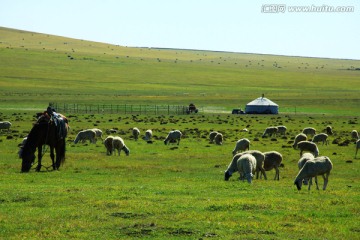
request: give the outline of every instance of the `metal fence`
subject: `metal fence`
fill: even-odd
[[[103,113],[110,114],[139,114],[162,115],[168,115],[172,114],[177,115],[187,114],[188,106],[168,105],[139,105],[117,104],[116,105],[110,104],[72,104],[50,103],[50,107],[51,106],[58,112],[66,114],[72,113],[95,114],[99,114]]]

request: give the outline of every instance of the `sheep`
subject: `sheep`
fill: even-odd
[[[213,143],[215,138],[215,136],[219,133],[216,131],[212,131],[211,133],[210,131],[209,138],[210,143]]]
[[[94,130],[96,134],[96,138],[100,138],[103,142],[102,134],[103,134],[102,130],[95,128],[91,129]]]
[[[276,127],[267,127],[264,132],[262,136],[262,137],[266,137],[264,136],[269,135],[271,137],[272,135],[276,135],[276,134],[278,130],[278,128]]]
[[[117,130],[115,129],[107,129],[106,132],[108,134],[113,134],[117,133]]]
[[[220,133],[218,133],[215,137],[214,139],[215,143],[215,144],[220,145],[222,145],[223,141],[223,135]]]
[[[134,136],[135,141],[137,141],[140,134],[140,130],[136,127],[135,126],[132,130],[133,138]]]
[[[265,159],[265,155],[259,151],[257,150],[249,150],[249,151],[238,153],[234,156],[227,169],[225,172],[225,181],[228,181],[229,179],[232,175],[232,173],[238,171],[237,164],[237,160],[242,156],[245,154],[250,154],[255,157],[256,161],[256,177],[258,180],[259,174],[260,171],[264,176],[265,180],[267,179],[266,176],[265,171],[263,167],[263,163]]]
[[[332,135],[333,134],[332,127],[329,125],[328,125],[325,130],[327,131],[325,132],[329,135]]]
[[[315,177],[315,181],[317,189],[318,191],[319,189],[317,179],[317,175],[322,175],[324,180],[323,190],[325,190],[328,183],[328,179],[331,171],[333,167],[333,165],[331,161],[328,157],[324,156],[321,156],[316,158],[312,160],[307,161],[301,169],[295,179],[294,183],[297,187],[298,190],[301,190],[302,183],[303,179]],[[309,191],[312,184],[312,181],[310,181],[308,188]]]
[[[12,124],[8,121],[3,121],[5,122],[0,122],[0,127],[1,133],[2,131],[7,129],[8,133],[10,130],[10,128]]]
[[[263,153],[265,156],[264,165],[263,167],[265,171],[269,171],[275,168],[275,175],[274,180],[279,180],[279,167],[283,159],[282,155],[278,152],[274,151],[271,151]]]
[[[18,145],[19,149],[18,154],[19,158],[22,158],[23,147],[24,147],[27,141],[27,137],[24,137],[21,143],[19,144]]]
[[[105,138],[104,143],[106,150],[106,154],[108,155],[112,155],[113,151],[113,141],[114,137],[112,136],[107,136],[109,137]]]
[[[314,155],[311,153],[306,153],[308,152],[304,153],[301,157],[298,162],[298,169],[301,170],[301,169],[307,161],[312,160],[314,159]],[[307,185],[309,180],[308,178],[304,178],[304,185]]]
[[[317,134],[313,137],[312,142],[316,143],[318,142],[322,142],[324,146],[324,144],[325,142],[327,146],[328,144],[328,139],[327,141],[328,135],[324,133],[319,133],[321,134]]]
[[[357,131],[358,130],[352,130],[351,135],[352,139],[359,139],[359,135]]]
[[[146,130],[145,135],[143,138],[144,140],[149,141],[150,141],[153,135],[152,131],[153,130],[150,129]]]
[[[312,142],[306,141],[302,141],[298,143],[297,146],[300,150],[300,158],[302,155],[303,151],[307,151],[312,152],[315,157],[319,156],[319,150],[316,144]]]
[[[360,149],[360,140],[359,138],[356,142],[356,146],[355,159],[357,155],[358,149]]]
[[[118,152],[119,157],[120,155],[120,151],[123,150],[125,152],[126,156],[129,156],[130,151],[128,147],[125,145],[124,141],[121,137],[115,136],[117,137],[113,137],[112,145],[114,152],[115,155],[116,153],[116,149]]]
[[[297,144],[301,141],[305,141],[307,140],[307,136],[303,133],[301,133],[297,135],[296,136],[294,140],[293,147],[295,149],[297,148]]]
[[[87,140],[91,141],[90,142],[95,144],[96,142],[96,132],[92,129],[88,129],[78,132],[78,133],[75,140],[74,139],[74,144],[76,144],[80,141],[85,142]]]
[[[240,175],[240,179],[247,179],[248,183],[251,183],[256,169],[256,161],[255,157],[250,154],[243,154],[237,161],[237,165],[238,171]]]
[[[309,135],[314,136],[316,133],[316,129],[315,129],[311,127],[306,127],[308,128],[304,128],[302,132],[303,133],[306,135]]]
[[[164,144],[166,145],[170,142],[177,142],[177,145],[179,145],[181,139],[182,133],[178,130],[173,130],[175,131],[170,131],[165,140],[164,139]]]
[[[249,150],[250,148],[250,142],[247,138],[243,138],[243,139],[238,140],[236,143],[234,150],[233,149],[232,153],[234,156],[238,151],[242,151]]]
[[[287,128],[285,127],[287,126],[277,126],[277,134],[281,134],[285,136]]]

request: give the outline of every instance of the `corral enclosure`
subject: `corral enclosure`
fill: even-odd
[[[130,48],[0,28],[0,96],[0,121],[11,121],[11,131],[1,131],[0,139],[0,239],[64,239],[69,238],[92,239],[129,239],[140,238],[175,239],[356,239],[359,232],[359,157],[354,159],[355,145],[349,134],[354,129],[359,130],[359,80],[358,61],[198,51],[138,48]],[[107,105],[125,104],[174,105],[182,106],[193,102],[203,110],[196,114],[185,115],[146,113],[67,113],[71,129],[67,139],[66,161],[59,171],[47,171],[44,167],[41,172],[20,173],[21,161],[17,155],[18,145],[31,129],[36,113],[45,110],[49,102]],[[306,185],[299,193],[293,183],[298,170],[299,151],[292,148],[293,137],[309,125],[322,133],[329,124],[335,133],[329,137],[330,145],[318,145],[321,155],[329,156],[334,165],[326,191],[318,191],[314,185],[309,192]],[[251,185],[238,180],[235,172],[229,182],[224,182],[224,172],[231,160],[235,141],[245,137],[251,141],[250,148],[264,152],[274,150],[280,152],[284,157],[279,181],[273,181],[274,171],[267,172],[268,180],[255,179]],[[106,156],[105,146],[99,141],[95,144],[73,142],[78,131],[95,127],[103,130],[105,137],[107,128],[117,130],[114,134],[122,137],[130,150],[130,156]],[[280,105],[280,115],[230,115],[231,108],[240,107],[263,93]],[[165,146],[163,142],[168,132],[177,128],[184,133],[180,145]],[[139,127],[142,136],[147,129],[152,129],[154,134],[151,144],[143,140],[135,141],[131,134],[132,127]],[[267,126],[286,125],[286,136],[261,137]],[[208,142],[208,135],[213,129],[224,134],[224,143],[220,146]],[[45,151],[43,163],[46,167],[50,165],[49,151]],[[319,188],[324,181],[319,177]]]

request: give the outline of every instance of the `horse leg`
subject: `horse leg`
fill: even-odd
[[[56,170],[55,160],[54,147],[51,146],[50,149],[50,155],[52,162],[53,170]]]
[[[39,146],[38,149],[38,164],[36,168],[36,171],[39,172],[41,168],[42,153],[42,146]]]

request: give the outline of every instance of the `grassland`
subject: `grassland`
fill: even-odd
[[[355,146],[349,134],[352,129],[359,129],[359,70],[359,61],[198,51],[123,47],[47,35],[0,28],[0,121],[8,120],[13,124],[10,132],[0,132],[0,239],[265,239],[359,239],[360,226],[359,159],[354,158]],[[17,156],[18,144],[31,128],[35,113],[46,108],[49,102],[83,103],[186,104],[193,102],[204,109],[230,112],[233,107],[241,107],[263,93],[280,105],[280,114],[275,116],[241,115],[221,114],[209,111],[193,115],[176,116],[166,115],[68,114],[71,130],[67,139],[66,163],[57,171],[47,171],[44,167],[41,172],[20,173],[21,161]],[[312,126],[321,132],[329,124],[335,129],[328,145],[319,145],[320,155],[330,156],[334,166],[326,191],[317,191],[314,185],[310,192],[305,188],[298,192],[292,183],[298,171],[299,152],[291,148],[293,137],[305,127]],[[273,181],[274,171],[267,172],[269,180],[255,179],[251,185],[237,180],[236,174],[227,182],[223,181],[224,171],[231,160],[231,152],[237,140],[244,137],[251,141],[251,148],[266,151],[274,150],[282,153],[284,167],[280,169],[280,181]],[[95,144],[72,144],[79,130],[93,127],[105,129],[115,128],[131,150],[130,156],[106,156],[104,147],[100,141]],[[287,137],[261,138],[264,128],[271,125],[287,125]],[[133,140],[130,129],[136,126],[144,133],[147,128],[154,131],[154,144]],[[185,134],[179,145],[164,146],[163,141],[168,131],[177,128]],[[224,133],[225,141],[221,147],[208,142],[208,134],[212,129]],[[43,162],[46,167],[50,165],[49,155],[46,151]],[[245,126],[250,132],[240,132]],[[298,114],[293,114],[295,106]]]

